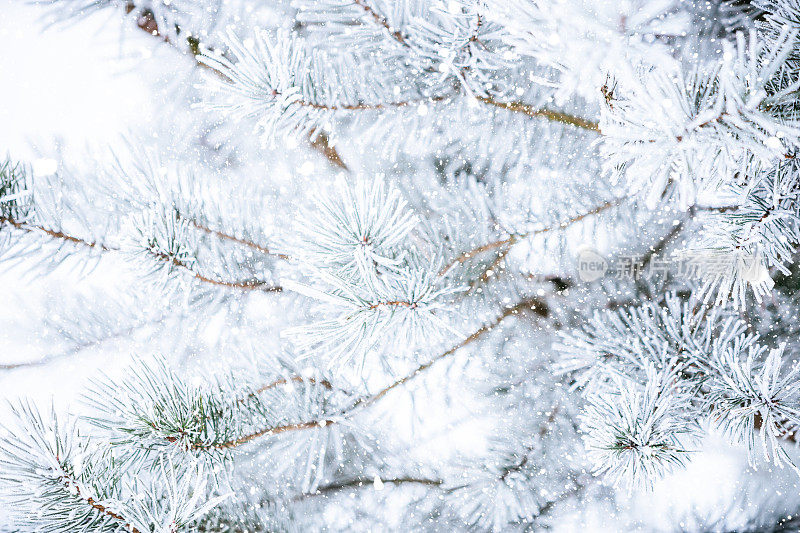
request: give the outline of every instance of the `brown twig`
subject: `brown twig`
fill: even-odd
[[[272,382],[262,386],[248,393],[243,397],[236,400],[236,404],[242,404],[264,392],[271,390],[282,385],[287,385],[290,383],[308,383],[315,384],[318,382],[313,378],[306,378],[302,376],[293,376],[291,377],[278,379]],[[318,383],[329,390],[333,389],[333,385],[326,379],[324,379]]]
[[[304,383],[319,384],[328,390],[332,390],[333,386],[328,380],[320,380],[319,382],[313,378],[306,378],[302,376],[293,376],[288,378],[282,378],[262,386],[250,392],[241,398],[237,399],[236,403],[240,404],[245,402],[249,399],[253,398],[262,393],[280,386],[292,383]]]
[[[366,309],[373,310],[383,307],[404,307],[414,309],[417,307],[417,303],[413,302],[398,300],[393,301],[378,302],[373,304]]]
[[[207,277],[197,273],[193,273],[195,278],[202,282],[213,285],[230,288],[245,290],[247,291],[256,290],[264,292],[283,292],[283,287],[276,285],[271,285],[267,282],[258,280],[248,280],[239,282],[222,280]]]
[[[330,142],[328,134],[314,130],[315,131],[310,132],[311,146],[326,157],[330,163],[346,171],[349,171],[349,169],[340,156],[338,152]]]
[[[136,23],[138,28],[150,35],[159,39],[163,42],[178,48],[177,43],[174,43],[167,34],[162,33],[154,16],[152,11],[146,8],[140,8],[130,1],[125,8],[126,15],[129,15],[138,9]],[[190,36],[186,38],[186,42],[192,55],[195,59],[197,66],[209,71],[222,78],[229,79],[224,73],[216,69],[197,60],[197,56],[202,54],[199,41],[196,37]],[[175,33],[180,34],[180,29],[177,29]]]
[[[476,96],[475,98],[482,103],[503,109],[524,114],[531,117],[542,117],[552,121],[570,125],[592,131],[600,131],[597,123],[570,114],[543,108],[538,108],[519,102],[503,102],[489,96]],[[370,103],[364,102],[353,104],[321,104],[301,99],[293,101],[298,105],[312,109],[323,111],[376,111],[402,108],[420,104],[445,102],[453,99],[457,94],[443,94],[414,99],[391,102]],[[276,98],[281,97],[282,93],[273,90],[272,96]]]
[[[477,100],[488,105],[533,117],[543,117],[549,120],[566,124],[593,131],[600,131],[597,123],[576,116],[561,112],[537,108],[521,102],[502,102],[490,96],[476,96]],[[354,4],[362,8],[370,17],[374,23],[384,28],[391,38],[406,48],[412,49],[401,32],[391,27],[387,19],[376,11],[363,0],[353,0]],[[477,32],[483,24],[482,17],[478,15],[475,33],[469,40],[473,42],[478,41]],[[460,67],[464,75],[469,71],[469,67]]]
[[[488,267],[484,269],[483,273],[477,278],[471,281],[465,294],[470,294],[479,287],[480,284],[488,283],[491,277],[497,273],[502,267],[505,259],[510,251],[510,247],[507,247],[498,253],[496,257]]]
[[[105,516],[121,522],[124,528],[131,533],[142,533],[122,516],[112,511],[105,506],[98,502],[91,496],[85,497],[82,495],[81,490],[76,480],[72,479],[65,474],[59,478],[67,489],[68,490],[72,489],[72,493],[86,503],[93,509]]]
[[[283,292],[282,286],[271,285],[267,282],[258,280],[234,281],[221,280],[208,277],[196,272],[186,263],[175,257],[171,257],[163,253],[150,250],[150,255],[171,265],[187,271],[196,279],[204,283],[217,286],[237,289],[249,291],[256,290],[266,292]]]
[[[8,224],[19,230],[31,233],[40,232],[53,238],[74,244],[90,248],[97,249],[104,251],[111,251],[116,249],[111,248],[101,243],[85,240],[81,238],[70,235],[63,232],[54,230],[38,225],[21,222],[19,222],[9,217],[0,217],[0,224]]]
[[[425,103],[434,103],[446,101],[451,99],[454,95],[445,94],[392,102],[388,102],[372,103],[362,102],[355,104],[336,104],[332,105],[315,103],[305,100],[297,100],[294,102],[301,106],[313,109],[327,111],[360,111],[383,110],[389,109],[402,108]],[[281,92],[273,91],[272,95],[276,97],[282,96]]]
[[[527,309],[533,311],[541,316],[546,316],[548,312],[546,303],[534,297],[523,300],[515,305],[507,308],[493,321],[482,326],[468,337],[446,351],[424,364],[417,367],[414,371],[374,394],[357,400],[353,404],[339,412],[340,416],[350,416],[355,412],[376,402],[393,390],[411,381],[442,360],[452,355],[460,349],[476,341],[486,333],[498,326],[501,322],[510,316],[519,314]],[[325,420],[302,422],[288,425],[262,429],[245,435],[239,438],[216,444],[194,443],[189,447],[193,450],[228,450],[251,442],[261,437],[270,436],[292,431],[320,428],[339,423],[339,418],[330,418]],[[178,438],[170,437],[169,442],[178,442]],[[267,388],[275,385],[271,384]]]
[[[505,102],[497,100],[490,96],[477,96],[476,98],[482,103],[514,112],[520,113],[532,117],[543,117],[551,121],[557,122],[600,133],[599,124],[570,114],[536,107],[520,102]]]
[[[669,244],[673,242],[678,237],[685,227],[686,221],[690,219],[694,216],[695,211],[692,207],[689,211],[686,218],[675,225],[658,241],[635,263],[636,267],[640,272],[646,268],[654,258],[663,252]]]
[[[373,22],[384,28],[393,39],[406,48],[410,48],[410,46],[400,31],[392,28],[389,24],[387,19],[378,13],[363,0],[353,0],[354,4],[360,7],[372,18]]]
[[[321,428],[331,424],[336,424],[335,420],[330,419],[326,420],[305,422],[263,429],[226,442],[211,445],[197,444],[193,444],[191,448],[195,450],[204,449],[211,449],[222,450],[231,449],[243,445],[264,436],[271,436],[291,431],[317,428]]]
[[[200,230],[217,237],[223,240],[227,240],[253,249],[266,255],[271,255],[280,259],[287,260],[291,259],[288,255],[280,253],[272,252],[268,248],[251,241],[239,238],[229,234],[210,228],[193,219],[189,219],[191,225]]]
[[[506,238],[482,245],[463,253],[457,257],[447,265],[440,271],[439,275],[443,276],[449,272],[455,266],[463,263],[474,257],[483,253],[501,248],[509,248],[515,244],[529,237],[554,231],[566,228],[590,216],[598,214],[606,210],[621,204],[627,198],[623,197],[608,201],[588,211],[562,222],[557,225],[535,230],[522,234],[513,234]]]
[[[721,206],[712,206],[696,205],[692,207],[697,211],[708,212],[722,213],[735,211],[739,209],[739,206],[735,205]]]
[[[178,259],[162,253],[152,251],[149,253],[156,258],[177,267],[188,271],[199,281],[213,285],[244,290],[257,290],[267,292],[282,292],[282,286],[269,285],[266,281],[251,281],[233,282],[211,278],[193,271],[189,265]],[[0,224],[8,224],[19,230],[32,233],[40,232],[53,238],[74,244],[106,252],[111,251],[117,251],[117,248],[112,248],[100,243],[85,240],[62,232],[49,229],[42,226],[19,222],[7,217],[0,217]],[[225,236],[232,239],[236,238]]]
[[[325,379],[318,381],[313,378],[306,378],[302,376],[294,376],[287,378],[282,378],[256,389],[250,394],[259,394],[282,385],[292,383],[307,383],[316,384],[318,383],[326,389],[331,390],[333,387],[329,381]]]
[[[476,341],[486,333],[492,330],[510,316],[518,314],[527,309],[531,310],[543,317],[549,313],[546,303],[539,298],[533,297],[525,299],[513,306],[507,308],[496,318],[491,322],[482,326],[469,336],[454,346],[425,363],[419,366],[415,370],[374,394],[356,401],[350,409],[351,411],[360,408],[366,407],[374,403],[396,388],[408,383],[426,371],[438,362],[452,355],[460,349]]]
[[[372,487],[375,483],[375,479],[363,478],[357,478],[350,480],[331,484],[319,487],[316,491],[298,495],[293,499],[296,501],[309,497],[319,496],[337,492],[351,488],[368,487]],[[409,477],[395,477],[397,478],[379,479],[380,483],[397,485],[404,484],[414,484],[432,487],[438,487],[442,486],[444,482],[438,479],[433,479]]]
[[[322,133],[312,133],[310,145],[324,156],[332,164],[347,171],[347,167],[334,147],[329,144],[328,136]],[[150,11],[142,8],[138,14],[137,25],[140,29],[168,44],[178,47],[168,37],[161,32],[155,19]],[[199,56],[202,55],[201,44],[197,37],[189,36],[186,41],[197,66],[212,73],[221,79],[230,82],[230,78],[223,72],[199,60]],[[134,12],[138,7],[131,1],[125,8],[127,14]]]

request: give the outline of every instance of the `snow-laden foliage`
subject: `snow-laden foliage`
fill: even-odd
[[[372,182],[364,178],[351,187],[344,183],[338,183],[335,194],[317,199],[312,210],[302,216],[298,224],[298,230],[306,244],[302,258],[310,264],[335,272],[347,279],[370,276],[376,268],[398,268],[402,263],[402,256],[398,252],[400,246],[418,222],[412,211],[396,189],[387,190],[386,184],[380,178]]]
[[[336,197],[318,200],[312,212],[304,215],[298,223],[304,244],[301,257],[309,266],[316,284],[310,285],[284,279],[283,285],[325,305],[335,317],[286,331],[301,352],[323,352],[332,365],[342,359],[360,357],[380,343],[402,347],[414,347],[452,330],[445,315],[453,293],[462,289],[442,278],[443,262],[429,256],[436,252],[430,245],[412,234],[418,221],[396,189],[388,190],[379,178],[376,182],[361,181],[350,187],[339,183],[335,191]]]
[[[143,475],[124,474],[120,468],[124,463],[110,448],[90,443],[79,431],[74,421],[61,421],[53,410],[42,414],[29,404],[24,403],[14,408],[19,441],[4,443],[0,449],[0,464],[3,468],[4,491],[20,526],[40,531],[121,531],[140,532],[151,531],[167,533],[183,528],[221,502],[221,497],[208,498],[206,492],[206,478],[201,467],[191,465],[177,470],[165,458]]]
[[[762,44],[753,32],[748,39],[740,32],[735,42],[725,42],[721,61],[711,65],[704,64],[676,69],[640,68],[637,76],[626,83],[616,83],[614,92],[604,106],[600,127],[603,134],[607,168],[629,182],[632,190],[646,192],[649,205],[656,205],[667,191],[673,187],[682,206],[694,205],[698,191],[736,182],[739,171],[751,161],[775,162],[794,152],[799,131],[794,119],[775,116],[774,109],[794,98],[793,94],[800,86],[800,81],[797,77],[788,85],[776,91],[775,80],[786,73],[787,61],[795,45],[796,33],[786,30],[774,43]]]
[[[678,2],[657,0],[638,0],[623,2],[600,2],[588,1],[560,2],[556,0],[499,0],[490,2],[492,17],[499,20],[505,30],[503,38],[511,44],[516,53],[530,55],[560,72],[558,83],[562,92],[561,99],[575,92],[594,99],[610,73],[627,78],[641,62],[669,69],[674,63],[668,44],[670,39],[685,34],[690,26],[690,13],[681,10]]]
[[[760,440],[765,459],[774,458],[775,464],[787,464],[796,469],[790,457],[780,444],[780,440],[796,433],[800,419],[800,369],[795,362],[788,370],[783,370],[785,345],[781,345],[763,356],[764,348],[751,346],[746,354],[739,355],[730,350],[722,353],[715,369],[718,373],[709,383],[708,402],[714,409],[712,416],[732,441],[744,443],[750,451],[756,449]]]
[[[595,456],[595,468],[615,482],[630,485],[651,483],[676,465],[684,465],[690,448],[682,443],[686,436],[699,433],[702,426],[718,427],[732,442],[745,444],[752,462],[760,449],[767,460],[796,467],[794,462],[780,444],[780,440],[795,433],[800,422],[800,397],[797,392],[800,382],[796,366],[783,370],[786,345],[769,350],[757,336],[746,332],[746,325],[733,314],[706,310],[697,303],[682,303],[673,295],[668,295],[663,303],[649,302],[638,307],[595,315],[580,334],[567,336],[560,349],[567,359],[567,367],[581,373],[581,384],[589,391],[589,405],[583,419],[588,448]]]
[[[739,207],[713,214],[703,235],[692,245],[681,253],[692,261],[693,267],[704,282],[705,300],[715,297],[716,304],[721,304],[730,298],[742,307],[750,289],[757,300],[768,297],[774,285],[769,269],[773,268],[785,274],[789,273],[789,265],[794,262],[797,245],[800,241],[800,211],[797,163],[792,159],[755,173],[753,183],[735,191],[734,196]]]
[[[642,390],[622,380],[615,381],[615,392],[591,396],[584,417],[584,431],[587,450],[594,461],[596,474],[607,475],[613,482],[631,488],[638,484],[650,484],[676,467],[685,465],[690,450],[686,439],[695,432],[695,421],[689,417],[691,410],[691,396],[677,386],[673,376],[670,372],[660,372],[652,366],[647,366],[647,381]]]
[[[35,4],[55,32],[105,13],[125,28],[115,49],[133,53],[157,119],[83,151],[65,142],[32,157],[11,153],[0,162],[0,266],[11,324],[0,336],[31,347],[0,356],[0,378],[31,374],[37,399],[40,377],[53,376],[82,399],[48,411],[31,401],[13,402],[0,439],[0,530],[17,532],[352,531],[507,531],[593,529],[776,529],[790,523],[800,505],[795,491],[774,489],[777,500],[714,522],[715,515],[747,497],[742,476],[796,474],[800,405],[797,329],[800,147],[800,4],[795,0],[626,0],[225,0],[41,0]],[[719,476],[726,490],[713,489],[714,514],[672,509],[645,517],[624,501],[693,475],[708,443],[720,438],[746,456],[752,471]]]

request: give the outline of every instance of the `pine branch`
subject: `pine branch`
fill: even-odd
[[[493,106],[532,117],[543,117],[551,121],[557,122],[600,133],[599,124],[571,114],[545,109],[547,108],[538,108],[522,102],[506,102],[500,101],[491,96],[481,96],[477,95],[477,100],[485,104]]]
[[[786,343],[772,349],[755,334],[748,334],[746,325],[729,310],[710,307],[669,294],[662,306],[651,299],[643,305],[623,311],[595,315],[591,325],[559,348],[566,356],[564,370],[577,370],[576,385],[585,387],[590,397],[588,412],[583,416],[588,449],[595,460],[595,469],[631,486],[642,484],[647,486],[670,469],[685,463],[689,443],[703,430],[698,421],[707,420],[720,429],[730,442],[747,446],[749,463],[755,464],[760,442],[764,459],[799,470],[781,444],[793,440],[800,426],[797,407],[800,396],[800,367],[785,354]]]
[[[347,171],[349,170],[334,147],[329,144],[327,135],[323,133],[318,133],[310,136],[310,146],[324,156],[333,165]],[[200,55],[205,53],[201,41],[195,36],[191,34],[186,40],[196,65],[212,73],[224,81],[231,82],[230,78],[221,70],[205,62],[199,60]],[[137,21],[138,28],[168,44],[175,45],[167,35],[162,34],[153,15],[145,9],[140,11]],[[138,8],[132,1],[125,9],[128,15]]]
[[[380,478],[369,478],[363,477],[341,482],[333,483],[319,487],[314,492],[301,494],[295,497],[294,500],[298,501],[309,497],[324,496],[353,488],[365,488],[374,487],[377,481],[383,485],[387,484],[398,485],[421,485],[429,487],[440,487],[444,484],[444,480],[412,477]]]
[[[454,267],[467,261],[480,254],[498,249],[502,249],[506,250],[525,239],[537,235],[559,230],[564,229],[590,216],[595,215],[614,207],[618,206],[628,199],[627,197],[623,197],[608,201],[590,210],[567,220],[555,226],[552,226],[520,234],[513,234],[506,238],[495,241],[482,245],[463,253],[454,259],[440,271],[440,276],[444,276]]]
[[[593,131],[600,132],[598,123],[586,120],[580,117],[561,112],[538,108],[521,102],[502,102],[491,96],[475,95],[476,99],[481,103],[532,117],[542,117],[552,121],[558,122]],[[362,8],[369,16],[372,22],[385,29],[389,36],[406,49],[414,51],[412,47],[400,31],[391,27],[386,18],[380,14],[364,0],[353,0],[354,4]],[[476,34],[471,37],[470,41],[477,41],[477,32],[483,24],[482,17],[478,13],[476,25]],[[459,67],[462,76],[467,77],[469,73],[469,67]],[[437,101],[437,98],[432,98],[427,101]],[[408,105],[407,102],[396,106]]]
[[[374,23],[384,28],[386,31],[393,39],[406,48],[411,48],[400,31],[392,28],[389,24],[386,18],[378,13],[363,0],[353,0],[353,3],[363,9],[371,18]]]
[[[316,384],[318,383],[328,390],[332,390],[333,386],[327,379],[318,380],[311,378],[307,378],[303,376],[294,376],[287,378],[282,378],[260,387],[250,394],[259,394],[279,386],[291,383],[305,383]]]
[[[7,224],[19,230],[31,233],[42,233],[55,239],[90,248],[105,251],[112,251],[117,249],[112,248],[100,243],[86,240],[63,232],[50,229],[43,226],[17,221],[9,217],[0,217],[0,225]]]
[[[268,282],[259,280],[233,281],[222,280],[209,277],[201,274],[193,270],[190,265],[176,257],[172,257],[166,254],[151,249],[148,254],[157,259],[170,265],[189,272],[193,277],[201,282],[216,286],[242,290],[247,291],[252,291],[256,290],[266,292],[282,292],[283,288],[278,285],[272,285]]]
[[[521,301],[515,305],[507,308],[493,321],[484,325],[459,343],[420,366],[407,375],[374,394],[356,401],[348,410],[353,411],[357,409],[366,407],[376,402],[393,390],[413,380],[439,362],[447,358],[463,348],[476,341],[499,325],[507,318],[529,309],[542,316],[547,316],[547,304],[535,296]]]
[[[287,432],[318,428],[323,428],[330,424],[335,424],[338,420],[328,419],[323,420],[303,422],[270,428],[266,428],[255,432],[246,434],[233,440],[208,445],[197,443],[192,445],[191,450],[227,450],[235,448],[263,437],[273,436],[279,434]]]
[[[87,421],[108,435],[113,445],[124,448],[134,457],[144,459],[156,456],[177,454],[191,462],[200,459],[207,463],[216,464],[230,455],[229,451],[261,437],[328,425],[330,407],[326,407],[333,398],[324,380],[301,379],[285,377],[257,390],[242,391],[241,386],[233,376],[220,380],[208,387],[189,383],[168,367],[162,358],[148,363],[139,362],[131,368],[124,380],[116,382],[107,379],[96,381],[85,397],[94,408],[94,416],[87,417]],[[294,383],[298,386],[277,387]],[[127,391],[123,398],[119,391]]]
[[[773,163],[787,159],[797,149],[800,132],[795,112],[785,113],[771,107],[790,109],[796,100],[795,92],[800,85],[792,59],[798,29],[786,26],[774,40],[761,40],[756,32],[737,33],[735,41],[722,41],[724,52],[716,64],[702,68],[696,64],[673,73],[661,69],[643,70],[627,80],[628,93],[609,101],[602,111],[601,126],[604,135],[602,146],[605,168],[617,176],[628,179],[632,188],[646,194],[647,204],[653,206],[662,201],[667,190],[675,190],[679,201],[685,208],[695,203],[698,192],[728,185],[745,184],[753,177],[748,175],[756,162]]]
[[[171,257],[166,254],[150,251],[149,254],[158,260],[187,271],[195,278],[201,282],[217,286],[245,290],[257,290],[267,292],[282,292],[283,288],[264,281],[244,281],[240,282],[221,280],[208,277],[194,271],[189,265],[177,258]],[[63,232],[50,229],[41,226],[16,221],[8,217],[0,217],[0,224],[8,224],[19,230],[31,233],[42,233],[55,239],[93,249],[98,249],[104,252],[118,251],[120,249],[70,235]],[[219,232],[218,236],[246,244],[245,242]],[[279,257],[289,258],[280,254],[275,254]]]
[[[288,255],[271,251],[266,247],[245,239],[242,239],[211,228],[201,223],[194,219],[189,219],[190,224],[194,227],[204,232],[215,236],[223,240],[227,240],[253,249],[265,255],[270,255],[284,260],[288,260],[292,259]]]
[[[540,315],[544,315],[548,312],[546,304],[538,298],[533,297],[522,301],[515,305],[507,308],[492,322],[484,325],[468,337],[451,348],[419,367],[409,374],[374,394],[357,400],[350,406],[342,410],[337,417],[261,429],[221,443],[207,444],[195,443],[191,445],[191,450],[229,450],[251,442],[262,437],[266,437],[288,432],[319,428],[339,423],[342,417],[349,417],[356,412],[373,404],[393,390],[413,380],[440,361],[452,355],[462,348],[480,339],[483,335],[492,330],[510,316],[516,315],[528,309],[533,311]],[[285,380],[280,380],[263,387],[264,391],[286,381]],[[179,438],[170,437],[166,440],[177,443]],[[291,381],[304,381],[300,378],[292,378]]]
[[[64,473],[59,478],[63,483],[66,489],[72,494],[86,503],[95,511],[106,517],[111,518],[121,523],[121,526],[131,533],[142,533],[121,515],[110,510],[110,509],[98,502],[91,496],[84,496],[77,481]],[[57,456],[55,461],[60,462],[60,460]]]

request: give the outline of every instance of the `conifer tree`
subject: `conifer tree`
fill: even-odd
[[[44,371],[91,348],[105,354],[74,405],[52,405],[14,399],[4,414],[0,443],[1,531],[17,532],[494,531],[565,530],[592,523],[591,512],[610,514],[609,529],[654,528],[625,510],[625,499],[644,494],[694,463],[705,440],[718,437],[746,453],[752,469],[799,476],[800,372],[798,247],[800,242],[800,5],[797,0],[346,0],[37,0],[44,20],[58,28],[103,11],[178,60],[173,83],[153,100],[164,120],[80,155],[61,154],[52,173],[10,152],[0,164],[0,265],[21,269],[33,284],[58,276],[71,280],[45,314],[30,313],[38,335],[59,348],[35,360],[3,364],[1,372]],[[796,528],[800,498],[789,490],[749,507],[744,489],[732,492],[725,511],[669,517],[658,528],[670,531],[781,531]],[[97,272],[114,272],[113,288],[78,290]],[[135,338],[137,350],[119,349],[117,341]]]

